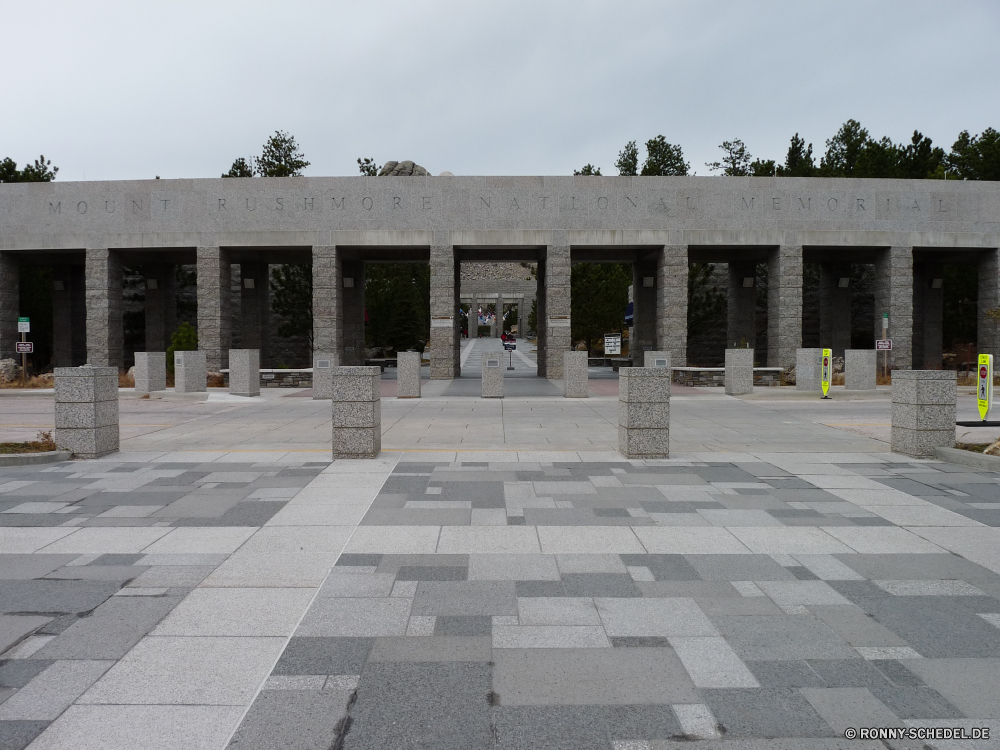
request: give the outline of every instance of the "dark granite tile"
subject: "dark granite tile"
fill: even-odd
[[[436,617],[434,635],[445,636],[488,636],[492,634],[492,616],[459,616],[443,615]]]
[[[344,553],[339,556],[335,566],[378,566],[382,559],[382,554],[370,554]]]
[[[641,593],[628,575],[595,573],[587,574],[564,574],[562,578],[566,596],[581,597],[640,597]]]
[[[796,688],[760,688],[756,689],[702,689],[701,693],[727,738],[802,737],[831,737],[836,735]]]
[[[49,721],[0,721],[0,750],[23,750],[49,725]]]
[[[292,637],[273,670],[274,675],[299,675],[322,674],[327,675],[360,674],[374,642],[374,638],[350,637]]]
[[[467,580],[468,568],[456,566],[401,566],[396,576],[397,580],[414,581],[452,581]]]
[[[35,659],[13,659],[9,660],[0,660],[0,687],[21,688],[46,668],[52,664],[53,660]]]
[[[821,677],[810,667],[809,662],[802,660],[780,660],[754,661],[745,662],[763,688],[772,688],[827,687]]]
[[[698,572],[683,555],[675,554],[624,554],[619,556],[626,566],[643,566],[649,568],[656,580],[674,580],[697,581],[702,579]]]
[[[635,647],[656,648],[670,648],[669,641],[666,637],[647,636],[649,637],[639,636],[617,636],[608,638],[614,648],[631,648]]]

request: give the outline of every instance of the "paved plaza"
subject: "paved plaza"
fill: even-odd
[[[821,401],[765,391],[740,400],[715,389],[673,388],[670,460],[624,461],[616,452],[617,381],[594,370],[589,399],[562,399],[549,381],[530,377],[531,355],[514,360],[503,401],[475,398],[479,375],[425,383],[421,400],[396,400],[391,371],[383,381],[383,454],[378,460],[329,460],[330,404],[277,388],[252,401],[213,392],[206,400],[121,398],[122,452],[97,460],[0,469],[0,749],[5,750],[441,749],[728,750],[871,748],[996,748],[999,741],[845,740],[845,729],[857,727],[988,727],[1000,737],[1000,474],[888,453],[888,398]],[[51,396],[0,396],[0,435],[11,440],[52,424]],[[491,341],[465,343],[471,368]],[[963,394],[958,414],[971,417],[976,402]]]

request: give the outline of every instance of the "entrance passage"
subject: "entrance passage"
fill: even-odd
[[[537,357],[536,344],[520,339],[516,340],[516,349],[512,352],[503,350],[503,342],[498,338],[479,338],[462,341],[461,354],[461,375],[444,389],[443,396],[470,396],[477,397],[481,396],[482,354],[489,352],[501,352],[504,364],[505,396],[515,397],[534,396],[561,396],[562,392],[558,385],[546,379],[537,377]],[[508,370],[511,365],[514,369]]]

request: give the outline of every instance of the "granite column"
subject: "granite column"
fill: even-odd
[[[173,264],[145,264],[142,269],[146,280],[145,301],[145,351],[150,352],[165,352],[170,345],[171,337],[176,327],[176,305],[175,268]]]
[[[912,369],[913,257],[912,246],[894,246],[880,251],[875,264],[875,315],[874,326],[876,340],[882,337],[883,314],[888,314],[889,336],[893,343],[893,348],[889,355],[890,369]]]
[[[768,366],[789,369],[796,364],[796,350],[801,347],[802,333],[802,247],[798,245],[783,245],[771,251],[768,262]]]
[[[342,360],[344,342],[342,309],[343,285],[342,260],[337,246],[313,246],[312,251],[313,338],[314,351],[332,354],[333,360],[332,367],[340,366]]]
[[[546,327],[546,343],[544,351],[539,351],[546,361],[545,376],[550,379],[563,379],[563,353],[572,349],[571,332],[571,252],[565,231],[554,231],[551,244],[546,249],[544,286],[545,304],[545,316],[539,318],[539,325]]]
[[[834,357],[843,357],[845,350],[851,348],[851,323],[850,284],[851,268],[850,263],[820,263],[820,348],[830,348]]]
[[[993,354],[995,362],[1000,360],[1000,321],[990,316],[990,311],[1000,308],[1000,256],[1000,250],[994,248],[982,252],[978,260],[977,347],[979,352]]]
[[[228,250],[217,247],[197,247],[197,310],[199,349],[205,352],[207,371],[216,372],[228,367],[228,352],[231,346],[231,310],[230,255]]]
[[[657,311],[656,315],[657,339],[656,350],[671,352],[672,366],[686,366],[688,328],[688,276],[689,272],[688,249],[686,245],[666,245],[657,261],[656,286]]]
[[[657,296],[658,290],[656,285],[657,267],[657,258],[638,260],[633,263],[633,281],[632,286],[633,320],[629,343],[629,352],[634,362],[641,362],[643,352],[652,350],[656,346]]]
[[[87,363],[97,366],[121,368],[123,364],[123,273],[121,260],[116,252],[107,248],[87,248],[86,253],[86,293]]]
[[[755,348],[756,335],[756,263],[752,261],[735,261],[728,264],[728,290],[727,313],[728,322],[726,348],[743,347]]]
[[[435,231],[434,243],[430,248],[430,374],[431,380],[453,379],[457,368],[456,353],[458,346],[459,323],[457,314],[459,287],[457,275],[459,267],[449,233]]]
[[[17,257],[9,252],[0,252],[0,359],[20,359],[16,354],[15,342],[21,340],[17,330],[17,322],[20,307],[19,294],[19,263]]]

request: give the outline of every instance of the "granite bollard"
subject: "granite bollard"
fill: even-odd
[[[483,398],[504,398],[504,362],[503,351],[486,352],[482,353],[482,390],[481,394]]]
[[[206,353],[202,351],[174,351],[175,393],[184,393],[207,392],[207,372]]]
[[[873,349],[845,349],[845,389],[854,391],[867,390],[876,390],[877,358],[877,352]]]
[[[671,368],[671,355],[669,351],[643,351],[643,366],[648,368],[659,367]]]
[[[260,396],[260,351],[256,349],[230,349],[229,354],[229,394],[247,397]]]
[[[315,400],[327,400],[332,398],[332,382],[333,364],[335,360],[334,354],[330,352],[314,352],[313,359],[313,377],[312,384],[313,394],[312,398]]]
[[[932,457],[936,447],[955,447],[957,389],[956,372],[945,370],[895,370],[892,374],[891,451],[917,457]]]
[[[822,392],[822,374],[820,362],[822,349],[816,348],[798,348],[796,352],[796,390],[803,391]]]
[[[741,395],[753,393],[753,370],[755,350],[746,348],[725,349],[725,394],[730,395]]]
[[[421,382],[420,377],[422,356],[420,352],[407,351],[397,353],[397,398],[421,398]]]
[[[166,352],[135,352],[135,392],[140,393],[149,393],[166,390]]]
[[[342,366],[331,369],[331,391],[333,418],[332,448],[333,458],[377,458],[381,451],[380,366]]]
[[[667,367],[625,368],[620,370],[619,387],[619,452],[627,458],[669,458],[669,405],[671,385],[671,369]]]
[[[570,351],[564,353],[564,398],[588,398],[588,353],[584,351]]]
[[[86,365],[75,368],[54,368],[55,420],[55,442],[59,448],[72,452],[76,457],[88,459],[98,458],[119,451],[118,368]]]

